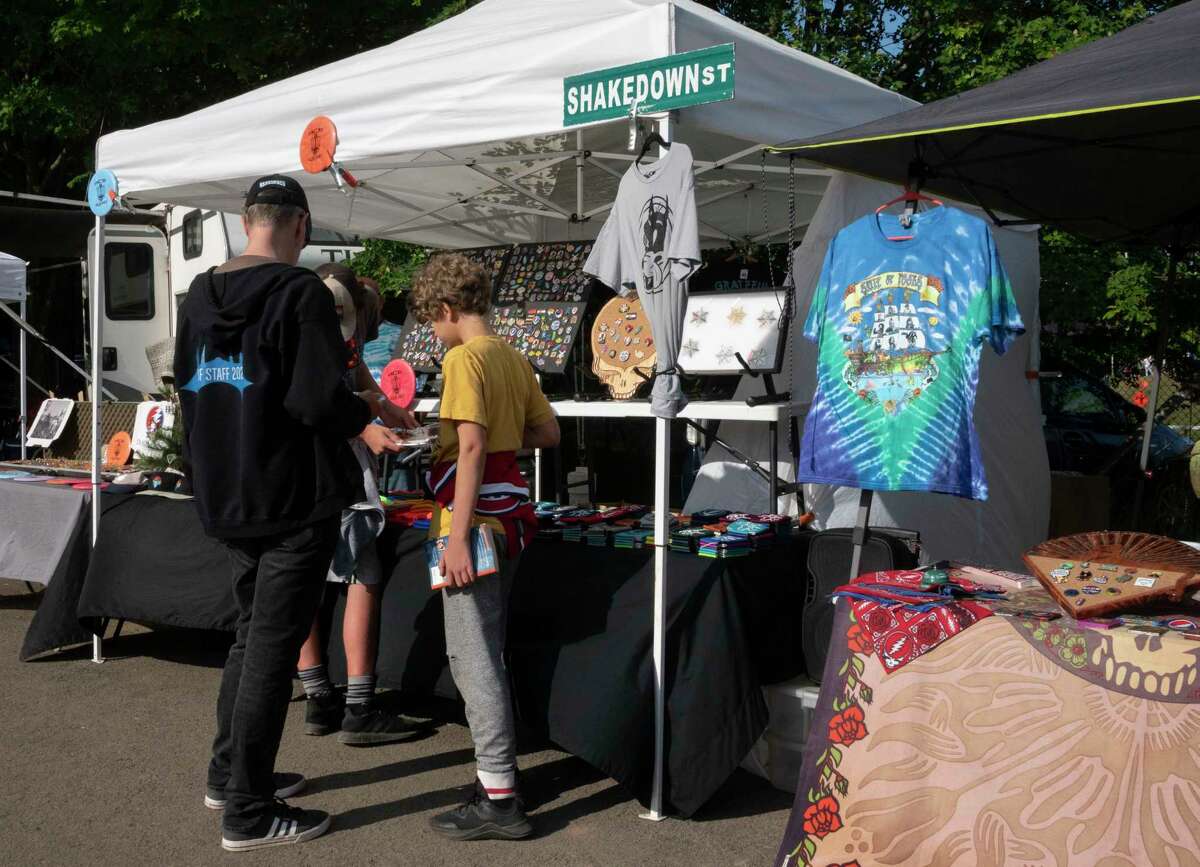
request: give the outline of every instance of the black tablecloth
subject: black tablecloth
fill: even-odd
[[[574,543],[536,542],[523,557],[515,579],[510,618],[508,656],[520,721],[607,773],[648,804],[652,775],[654,702],[652,672],[653,565],[651,552],[596,548]],[[700,807],[730,775],[764,730],[768,717],[759,686],[796,676],[804,669],[796,624],[804,590],[801,572],[807,540],[804,535],[742,560],[712,561],[671,552],[666,597],[668,619],[666,808],[685,817]],[[190,503],[138,496],[106,511],[78,607],[78,616],[92,624],[105,617],[187,627],[231,629],[235,618],[227,566],[221,546],[203,536]],[[382,556],[391,578],[384,596],[379,669],[380,685],[418,693],[454,694],[446,663],[440,594],[429,593],[422,552],[423,532],[388,529],[381,539]],[[345,671],[340,647],[340,603],[332,617],[331,672],[339,680]]]
[[[70,533],[67,543],[52,567],[53,571],[24,639],[20,655],[22,661],[59,648],[90,641],[93,634],[78,618],[76,608],[86,577],[91,547],[91,518],[90,499],[81,494],[77,503],[65,498],[62,520],[70,524]],[[127,496],[101,494],[102,512],[127,499]],[[36,483],[19,483],[23,485],[32,485]]]

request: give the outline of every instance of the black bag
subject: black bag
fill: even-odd
[[[820,683],[830,643],[835,609],[829,598],[833,590],[849,581],[853,549],[853,528],[837,528],[814,533],[809,544],[807,560],[808,582],[805,602],[801,616],[802,644],[807,672],[814,682]],[[891,528],[882,529],[868,528],[864,543],[859,573],[914,568],[918,565],[920,550],[920,537],[918,532]]]

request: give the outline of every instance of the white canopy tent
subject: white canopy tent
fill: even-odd
[[[315,224],[340,231],[446,248],[592,238],[598,233],[629,161],[626,121],[610,121],[567,129],[562,118],[564,77],[726,43],[735,44],[735,99],[699,106],[656,119],[665,138],[688,142],[696,158],[696,195],[702,244],[723,247],[735,241],[782,240],[789,223],[788,166],[777,159],[759,160],[764,144],[838,129],[906,109],[911,101],[754,32],[690,0],[486,0],[454,18],[389,45],[310,71],[180,118],[103,136],[97,144],[97,166],[115,172],[123,198],[131,204],[169,203],[236,212],[252,179],[268,173],[287,172],[306,186]],[[339,190],[331,174],[308,175],[300,167],[299,143],[307,123],[318,114],[330,117],[338,128],[337,162],[363,182],[351,195]],[[662,589],[666,547],[656,548],[655,641],[657,763],[650,818],[661,818],[665,632]],[[795,225],[801,234],[823,195],[831,171],[795,161]],[[657,536],[665,542],[666,458],[659,461],[656,490]],[[658,419],[656,441],[664,453],[669,422]]]
[[[315,222],[331,229],[448,248],[529,241],[590,238],[597,235],[628,159],[625,124],[609,122],[566,131],[563,126],[563,77],[727,42],[736,44],[736,99],[687,109],[673,118],[673,134],[690,145],[698,162],[696,194],[703,242],[711,246],[785,230],[784,165],[769,159],[768,226],[763,228],[760,147],[786,136],[815,134],[909,108],[913,102],[783,45],[688,0],[486,0],[454,18],[383,47],[312,70],[183,117],[103,136],[97,145],[97,165],[114,171],[130,203],[172,203],[237,212],[250,181],[263,174],[282,171],[297,176],[307,189]],[[300,169],[299,142],[306,124],[318,114],[331,117],[338,129],[337,161],[364,183],[352,198],[340,193],[329,175],[307,175]],[[799,223],[805,223],[819,200],[829,171],[798,162]]]

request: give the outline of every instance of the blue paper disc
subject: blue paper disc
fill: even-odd
[[[118,192],[118,184],[116,176],[110,169],[100,169],[95,172],[90,179],[87,186],[87,198],[89,207],[95,216],[106,216],[114,206]]]

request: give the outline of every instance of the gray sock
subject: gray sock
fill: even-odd
[[[332,685],[328,678],[327,669],[323,663],[313,667],[297,670],[307,698],[312,698],[319,695],[329,695],[332,691]]]
[[[347,679],[346,705],[368,705],[374,697],[376,682],[376,675],[370,675],[352,676]]]

